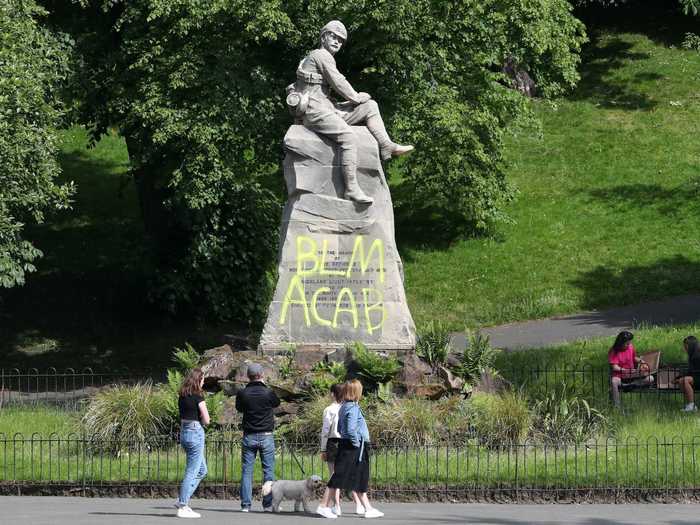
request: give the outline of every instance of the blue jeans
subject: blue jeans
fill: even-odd
[[[180,442],[186,454],[186,465],[184,478],[180,487],[178,505],[183,506],[188,505],[190,499],[200,482],[207,475],[207,467],[205,457],[205,437],[204,430],[198,422],[189,422],[182,425],[180,433]]]
[[[275,446],[273,434],[254,433],[256,434],[245,434],[242,443],[242,476],[240,489],[241,505],[242,508],[251,508],[253,474],[256,455],[259,451],[263,469],[263,482],[275,480],[274,474],[275,456]],[[263,508],[270,508],[272,505],[272,493],[263,498]]]

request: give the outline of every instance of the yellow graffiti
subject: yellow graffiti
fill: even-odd
[[[365,307],[364,307],[367,330],[370,335],[376,330],[382,327],[387,315],[386,309],[383,303],[383,294],[379,290],[372,288],[363,288],[362,290]],[[381,314],[379,322],[375,325],[372,324],[371,317],[371,313],[376,310],[378,310]],[[379,297],[375,302],[370,305],[370,295],[373,293]]]
[[[299,304],[303,306],[305,322],[306,326],[310,326],[311,324],[309,316],[309,311],[305,296],[305,292],[303,283],[299,275],[294,275],[290,283],[285,296],[281,313],[280,324],[284,324],[289,306],[292,304]],[[298,291],[299,299],[294,299],[292,298],[295,291]]]
[[[331,326],[332,324],[330,320],[325,319],[320,316],[317,310],[317,304],[318,296],[323,293],[330,293],[331,289],[328,287],[321,287],[312,295],[312,306],[311,306],[313,318],[316,323],[322,326]]]
[[[318,243],[313,237],[301,236],[296,237],[296,272],[292,277],[285,294],[280,316],[280,324],[285,324],[288,318],[290,305],[299,305],[303,308],[304,324],[308,327],[314,324],[335,329],[339,326],[347,326],[341,320],[349,315],[352,328],[357,329],[360,325],[358,302],[350,287],[342,287],[336,297],[332,319],[322,317],[318,310],[319,296],[332,293],[330,286],[320,286],[313,294],[309,302],[306,297],[305,280],[315,276],[334,276],[349,280],[358,269],[362,276],[369,272],[372,260],[378,261],[374,271],[379,273],[379,283],[385,283],[384,247],[382,239],[374,239],[369,246],[369,250],[365,250],[366,236],[359,235],[355,239],[347,269],[333,269],[327,267],[326,255],[335,253],[328,250],[328,239],[322,239],[320,251]],[[375,288],[364,287],[361,292],[364,306],[364,323],[367,333],[372,334],[382,327],[387,317],[387,311],[383,303],[383,293]]]
[[[364,243],[364,236],[361,235],[356,238],[346,276],[349,279],[357,254],[359,254],[359,258],[361,274],[364,275],[367,271],[373,254],[375,250],[378,252],[378,258],[379,262],[378,271],[380,274],[380,282],[384,283],[384,250],[383,241],[380,239],[375,239],[372,243],[366,257],[365,258]]]
[[[345,312],[350,313],[352,317],[353,323],[352,325],[355,330],[358,326],[358,321],[357,306],[352,291],[348,288],[342,288],[337,297],[335,310],[332,327],[337,329],[338,323],[338,317],[340,313]],[[342,307],[343,300],[343,296],[347,296],[347,299],[350,304],[350,308]]]

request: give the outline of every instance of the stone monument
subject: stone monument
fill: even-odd
[[[367,93],[357,93],[336,68],[334,56],[347,40],[347,32],[342,23],[333,20],[320,31],[321,46],[302,59],[296,73],[297,81],[287,88],[287,104],[296,120],[284,137],[284,173],[288,196],[282,220],[278,281],[260,343],[262,352],[279,352],[292,344],[317,347],[323,350],[344,347],[347,343],[359,341],[376,350],[409,350],[415,347],[415,326],[407,306],[403,284],[403,267],[395,244],[392,200],[382,167],[382,161],[410,152],[414,147],[396,144],[388,137],[378,106]],[[331,91],[343,99],[338,104],[331,101]]]

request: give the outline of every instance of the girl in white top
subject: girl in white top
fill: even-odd
[[[321,436],[321,458],[328,465],[329,476],[333,476],[340,437],[338,430],[338,414],[344,398],[343,384],[333,384],[330,389],[331,404],[324,409]],[[340,490],[327,487],[317,509],[317,513],[327,518],[336,518],[341,515],[340,498]],[[358,496],[353,490],[352,495],[356,505],[356,514],[364,516],[364,507],[360,501]],[[331,500],[335,506],[330,507]]]

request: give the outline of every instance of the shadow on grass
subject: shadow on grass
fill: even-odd
[[[658,105],[647,94],[635,88],[636,83],[663,78],[659,74],[651,72],[639,72],[631,78],[615,78],[615,71],[621,69],[631,61],[647,60],[652,55],[632,51],[633,45],[616,36],[601,43],[599,35],[593,34],[590,43],[584,50],[582,56],[581,79],[577,88],[568,99],[575,100],[583,100],[594,103],[600,107],[610,109],[649,110]]]
[[[680,47],[684,39],[684,35],[689,32],[699,33],[697,17],[683,15],[677,2],[650,2],[646,0],[639,0],[626,3],[615,8],[590,7],[577,9],[576,14],[586,25],[590,35],[603,30],[618,32],[641,33],[653,41],[667,47]]]
[[[48,223],[31,229],[27,234],[46,255],[37,263],[38,273],[29,275],[25,286],[0,292],[0,352],[3,356],[2,368],[94,367],[101,370],[113,366],[125,366],[132,369],[167,365],[173,345],[182,346],[186,339],[197,345],[193,322],[174,320],[151,306],[147,299],[148,279],[152,274],[145,235],[140,218],[133,183],[124,175],[125,167],[122,161],[91,158],[86,151],[60,155],[64,180],[76,181],[77,191],[73,209],[50,219]]]
[[[622,304],[632,304],[642,301],[652,301],[668,297],[681,296],[700,291],[700,263],[681,255],[673,257],[661,259],[650,265],[632,265],[620,270],[603,266],[598,267],[577,277],[571,282],[585,293],[582,302],[585,309],[597,309]],[[700,320],[700,311],[697,307],[672,324],[684,324]],[[661,322],[651,318],[649,324],[670,324]],[[660,321],[666,317],[666,312],[661,311],[658,316]],[[621,254],[622,258],[630,254]]]
[[[433,206],[417,206],[411,195],[414,190],[410,182],[404,182],[390,187],[394,206],[395,232],[396,241],[403,260],[409,262],[413,260],[411,253],[412,249],[444,251],[450,248],[454,243],[466,238],[479,237],[472,225],[459,216]],[[498,240],[498,232],[491,232],[492,237]]]
[[[651,209],[661,214],[671,216],[681,216],[689,214],[697,214],[700,210],[700,178],[695,178],[673,188],[665,188],[658,184],[645,184],[641,183],[621,185],[609,188],[591,190],[589,194],[592,200],[599,200],[616,209],[618,213],[632,210]]]

